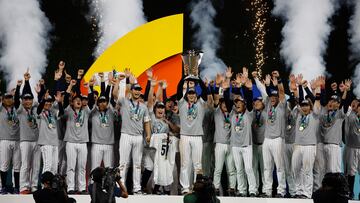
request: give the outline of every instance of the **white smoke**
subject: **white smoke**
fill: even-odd
[[[350,23],[350,27],[349,31],[350,37],[350,49],[352,54],[349,59],[360,61],[360,1],[358,0],[354,0],[352,5],[354,9],[354,13],[351,18]],[[353,83],[355,86],[354,90],[354,94],[358,97],[360,97],[360,63],[356,66],[353,78]]]
[[[201,66],[204,67],[200,72],[200,75],[209,79],[214,79],[217,73],[225,72],[226,66],[222,60],[217,57],[216,53],[220,46],[220,39],[221,33],[219,29],[214,24],[214,19],[216,15],[216,11],[213,5],[211,0],[199,0],[191,4],[191,12],[190,16],[191,20],[191,26],[197,29],[197,31],[194,35],[194,42],[195,46],[200,47],[204,54],[202,60]]]
[[[9,84],[8,89],[14,88],[18,79],[23,79],[23,75],[28,68],[32,77],[31,81],[33,86],[41,77],[41,75],[45,70],[47,63],[46,53],[50,45],[49,38],[49,32],[51,28],[51,25],[44,13],[41,10],[38,0],[0,0],[0,40],[1,44],[0,55],[0,65],[1,69],[6,75],[6,79]]]
[[[123,36],[140,25],[146,22],[144,15],[143,10],[142,0],[92,0],[90,5],[91,7],[91,14],[96,18],[99,34],[98,44],[95,49],[93,54],[96,58],[100,56],[103,52],[105,50],[116,41]]]
[[[302,73],[307,81],[325,73],[325,66],[323,58],[324,52],[326,50],[328,37],[332,28],[331,27],[329,20],[335,11],[336,5],[334,0],[274,0],[275,5],[273,12],[275,15],[280,16],[285,20],[285,24],[282,30],[283,40],[281,47],[281,55],[285,60],[287,66],[291,67],[292,73],[297,74]]]

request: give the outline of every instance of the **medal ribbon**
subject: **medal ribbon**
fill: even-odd
[[[135,114],[138,114],[139,106],[139,101],[137,101],[136,109],[135,110]],[[132,109],[136,108],[135,107],[135,104],[134,104],[132,99],[130,99],[131,105],[132,105]]]
[[[50,111],[44,111],[43,113],[45,117],[47,120],[48,124],[53,124],[53,117]]]
[[[300,127],[301,127],[305,129],[308,125],[309,120],[309,116],[308,115],[304,116],[306,115],[302,115],[300,122]]]
[[[261,111],[256,110],[255,113],[255,119],[257,126],[261,127],[259,126],[261,126],[260,120],[261,116]]]
[[[243,119],[243,117],[244,113],[241,114],[237,114],[236,119],[236,126],[240,126],[240,124]],[[239,116],[240,115],[240,118]]]
[[[188,103],[188,115],[192,115],[192,114],[194,111],[194,104],[192,104]]]
[[[268,113],[268,119],[272,121],[272,122],[276,120],[275,119],[276,109],[272,106],[269,112]]]
[[[100,112],[100,121],[102,124],[106,124],[108,121],[108,114],[107,116],[106,111],[102,112]]]
[[[15,113],[14,108],[11,108],[10,112],[6,107],[5,109],[7,112],[7,117],[8,121],[12,121],[15,122],[16,120],[16,111]]]

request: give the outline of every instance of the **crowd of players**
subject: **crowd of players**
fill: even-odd
[[[354,184],[354,177],[360,166],[360,103],[351,92],[351,80],[346,80],[338,84],[335,82],[325,83],[325,77],[320,76],[312,81],[305,81],[301,74],[289,76],[288,80],[280,77],[279,71],[274,71],[260,80],[257,72],[252,72],[251,77],[245,67],[241,73],[234,75],[230,67],[223,73],[219,73],[213,81],[183,77],[178,85],[177,94],[167,98],[166,93],[166,81],[157,81],[151,70],[146,71],[148,81],[144,95],[141,87],[129,70],[119,73],[109,73],[107,82],[103,73],[98,74],[100,80],[93,76],[88,83],[81,83],[84,71],[79,69],[77,78],[73,78],[65,72],[65,62],[61,61],[54,75],[55,85],[47,89],[44,79],[39,81],[33,93],[30,83],[30,73],[26,72],[13,91],[3,94],[0,110],[0,168],[2,188],[1,193],[6,195],[9,191],[5,185],[8,175],[13,175],[14,193],[29,194],[37,190],[40,170],[66,174],[69,194],[87,194],[87,167],[93,170],[102,164],[106,167],[119,167],[122,183],[126,182],[128,169],[132,168],[132,194],[170,194],[171,187],[181,187],[181,194],[189,193],[197,174],[211,176],[217,193],[232,196],[247,196],[311,198],[313,192],[320,188],[323,176],[329,172],[334,173],[342,171],[342,164],[351,189]],[[126,83],[125,96],[119,96],[121,81]],[[273,195],[273,176],[277,178],[278,185]],[[101,83],[101,91],[93,90],[96,83]],[[153,184],[150,191],[147,187],[150,177]],[[222,180],[223,170],[226,170],[226,180]],[[81,89],[85,89],[89,94],[81,94]],[[342,143],[346,145],[343,154],[341,150]],[[12,166],[14,174],[8,173]],[[225,181],[228,185],[220,184]]]

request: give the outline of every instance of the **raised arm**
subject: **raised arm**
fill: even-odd
[[[154,88],[157,83],[156,80],[156,78],[152,79],[150,82],[150,86],[148,96],[147,106],[149,110],[150,109],[153,108],[154,104]]]
[[[18,80],[17,83],[17,84],[14,97],[14,103],[15,109],[18,109],[20,105],[20,88],[23,82],[22,80]]]

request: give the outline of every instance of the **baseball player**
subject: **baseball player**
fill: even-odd
[[[19,175],[21,164],[20,150],[19,143],[20,138],[19,133],[19,121],[18,116],[16,110],[19,104],[14,104],[14,99],[13,95],[9,93],[5,93],[2,103],[0,107],[0,143],[0,173],[1,177],[2,187],[1,194],[7,194],[6,190],[5,185],[7,178],[7,172],[10,168],[10,164],[14,165],[13,166],[14,174],[14,180],[15,186],[14,193],[19,193]],[[21,85],[22,81],[18,81],[18,88],[20,88],[19,85]]]
[[[49,171],[53,173],[57,173],[58,165],[58,143],[59,145],[58,136],[58,129],[57,131],[58,126],[56,121],[62,116],[64,112],[63,108],[62,103],[61,93],[58,93],[55,98],[55,104],[53,97],[47,92],[37,108],[39,133],[38,144],[40,147],[43,163],[43,172]]]
[[[295,138],[294,149],[292,157],[292,166],[293,176],[295,181],[295,185],[296,197],[301,198],[311,198],[312,194],[313,186],[313,169],[315,158],[316,152],[317,136],[319,125],[320,101],[318,96],[313,108],[310,99],[306,99],[300,102],[300,106],[294,107],[293,114],[296,119],[295,134]]]
[[[254,197],[258,194],[258,190],[256,186],[256,181],[254,173],[252,166],[253,157],[252,144],[252,130],[251,126],[253,119],[252,112],[251,114],[252,106],[252,81],[246,78],[245,88],[241,88],[245,99],[240,96],[234,98],[234,110],[230,113],[231,125],[231,131],[230,144],[232,148],[232,152],[237,173],[237,184],[238,192],[237,196],[243,197],[247,197],[247,186],[246,182],[248,182],[249,187],[249,196]],[[239,85],[238,81],[236,85]]]
[[[90,117],[92,125],[92,134],[91,132],[92,137],[91,142],[92,142],[91,155],[91,171],[100,166],[103,160],[105,167],[113,167],[113,159],[114,153],[113,155],[114,135],[114,110],[113,106],[109,104],[108,96],[101,95],[97,100],[97,105],[92,111]]]
[[[183,97],[183,80],[179,83],[178,88],[177,96],[179,100],[178,105],[179,109],[180,123],[180,139],[179,143],[181,162],[180,183],[182,187],[182,194],[185,194],[189,192],[190,185],[191,163],[192,163],[194,170],[194,180],[196,180],[196,175],[202,171],[202,157],[203,145],[202,140],[203,130],[202,125],[204,117],[205,109],[210,107],[211,108],[213,104],[212,99],[211,92],[208,92],[206,86],[200,81],[202,92],[202,97],[198,97],[196,93],[195,86],[189,86],[190,82],[186,80],[188,89]],[[206,103],[204,99],[209,101]],[[205,95],[207,95],[207,99]]]
[[[253,145],[253,169],[256,181],[256,188],[259,188],[260,184],[260,175],[261,173],[261,182],[264,183],[264,167],[263,160],[262,147],[264,139],[265,125],[266,121],[265,118],[266,112],[264,109],[263,97],[258,97],[254,99],[253,105],[253,109],[252,114],[253,114],[252,131],[253,139],[252,137]],[[259,173],[260,170],[260,174]]]
[[[148,101],[147,105],[148,105],[151,122],[151,132],[152,134],[150,143],[150,147],[155,148],[156,150],[154,160],[154,179],[155,185],[153,190],[153,194],[162,194],[159,190],[162,186],[165,194],[170,195],[170,186],[173,181],[173,171],[175,163],[176,144],[173,136],[169,136],[170,128],[174,129],[177,127],[165,118],[165,105],[161,102],[156,102],[154,106],[153,101],[153,97],[154,81],[152,81],[149,93]]]
[[[354,196],[353,191],[356,172],[359,172],[360,166],[359,160],[360,146],[360,119],[359,121],[360,115],[360,108],[359,101],[355,99],[352,103],[352,108],[349,108],[348,112],[345,118],[345,138],[346,146],[344,156],[344,169],[345,173],[348,177],[348,181],[351,194],[349,195],[352,199]]]
[[[120,98],[117,102],[121,105],[122,125],[120,143],[120,153],[120,164],[119,168],[123,183],[127,182],[126,181],[128,165],[130,162],[130,158],[132,158],[133,164],[133,188],[134,194],[142,194],[140,181],[141,173],[141,164],[144,144],[143,141],[144,141],[143,134],[145,134],[146,138],[146,142],[150,142],[151,129],[150,128],[150,118],[148,110],[145,104],[140,102],[140,98],[142,87],[138,84],[132,84],[130,92],[130,98]],[[117,98],[118,85],[117,83],[113,92],[114,98]]]
[[[266,197],[271,197],[272,191],[273,176],[274,162],[276,167],[277,173],[278,182],[277,193],[276,197],[284,197],[286,193],[286,184],[284,164],[283,156],[284,152],[285,119],[286,103],[285,97],[282,84],[278,73],[275,73],[272,79],[274,88],[280,90],[278,91],[270,88],[271,76],[267,74],[265,81],[266,89],[269,96],[267,99],[265,106],[267,114],[266,113],[265,137],[263,145],[264,176],[264,180],[263,191]]]
[[[321,134],[324,140],[324,148],[325,168],[325,172],[341,172],[341,149],[340,145],[342,137],[342,123],[345,118],[345,114],[343,108],[339,109],[341,101],[340,97],[336,95],[332,95],[330,99],[328,108],[323,108],[321,114]]]
[[[88,128],[88,124],[89,116],[91,112],[89,106],[83,106],[82,101],[82,96],[77,94],[71,98],[72,104],[65,109],[64,116],[66,119],[66,130],[64,140],[66,143],[66,147],[67,165],[66,176],[68,187],[68,194],[74,194],[77,187],[82,193],[86,193],[86,182],[85,178],[87,157],[87,143],[89,140]],[[72,89],[77,82],[73,79],[67,89],[65,99],[68,99]],[[75,177],[77,178],[77,186],[75,186]],[[78,172],[76,176],[74,172]],[[77,166],[77,171],[75,167],[75,166]]]
[[[38,183],[40,167],[41,154],[40,149],[37,143],[39,132],[36,116],[37,105],[33,101],[34,97],[32,93],[29,81],[30,75],[28,72],[24,75],[25,83],[22,93],[22,103],[17,110],[19,118],[20,132],[20,146],[21,158],[20,181],[20,194],[29,194],[36,191]],[[19,92],[20,86],[17,86],[15,97],[16,99],[20,93]]]

